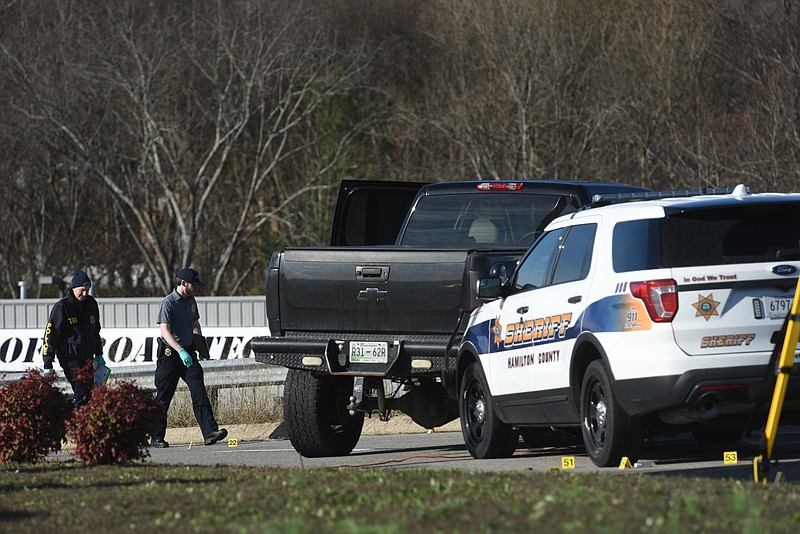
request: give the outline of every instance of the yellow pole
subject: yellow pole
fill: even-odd
[[[800,340],[800,328],[798,324],[798,311],[800,311],[800,277],[798,281],[792,305],[779,361],[779,370],[776,382],[775,389],[765,429],[765,435],[767,443],[766,457],[765,462],[771,459],[778,426],[788,384],[789,374],[793,365],[798,341]]]

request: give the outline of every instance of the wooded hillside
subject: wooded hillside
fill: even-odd
[[[0,200],[0,299],[18,296],[18,280],[28,280],[30,297],[54,295],[54,288],[38,285],[39,276],[69,274],[77,267],[91,269],[99,296],[155,296],[171,290],[174,273],[185,264],[195,266],[209,283],[206,294],[228,295],[264,292],[265,269],[272,251],[287,245],[326,244],[337,185],[342,178],[430,181],[473,179],[584,179],[621,181],[658,189],[748,184],[753,191],[800,191],[800,0],[647,1],[601,0],[291,0],[222,0],[202,2],[145,2],[134,0],[0,0]]]

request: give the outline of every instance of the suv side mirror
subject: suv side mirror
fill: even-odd
[[[485,278],[478,281],[477,295],[479,299],[484,299],[488,300],[497,298],[501,295],[502,281],[500,277],[491,277],[489,278]]]

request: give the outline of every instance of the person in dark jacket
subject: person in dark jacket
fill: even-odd
[[[204,342],[199,320],[200,316],[195,297],[196,292],[204,285],[197,271],[186,267],[177,273],[177,287],[163,299],[160,305],[156,322],[161,330],[158,342],[157,365],[155,373],[156,400],[161,402],[161,409],[156,417],[150,446],[157,448],[165,448],[169,446],[165,438],[167,423],[167,413],[179,380],[183,379],[190,391],[194,414],[203,435],[205,445],[211,445],[227,437],[227,430],[219,427],[214,417],[204,383],[203,370],[198,360],[200,347],[196,344],[195,339]]]
[[[105,364],[103,355],[99,309],[96,299],[88,294],[92,283],[85,271],[77,271],[72,277],[70,289],[66,296],[58,301],[52,308],[44,335],[43,356],[45,375],[53,373],[53,362],[57,358],[66,378],[72,386],[74,407],[79,408],[88,402],[93,384],[93,369]]]

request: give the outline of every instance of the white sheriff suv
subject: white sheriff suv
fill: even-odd
[[[741,437],[767,373],[768,362],[790,308],[800,268],[800,194],[752,193],[742,184],[733,189],[639,193],[597,196],[592,206],[551,222],[523,257],[508,280],[502,275],[479,281],[480,297],[491,300],[474,310],[459,349],[458,386],[461,427],[468,450],[474,458],[511,457],[521,437],[530,448],[582,438],[588,456],[598,466],[618,466],[624,456],[636,462],[645,438],[691,432],[700,443],[733,443]],[[781,422],[798,421],[800,392],[790,384]]]

